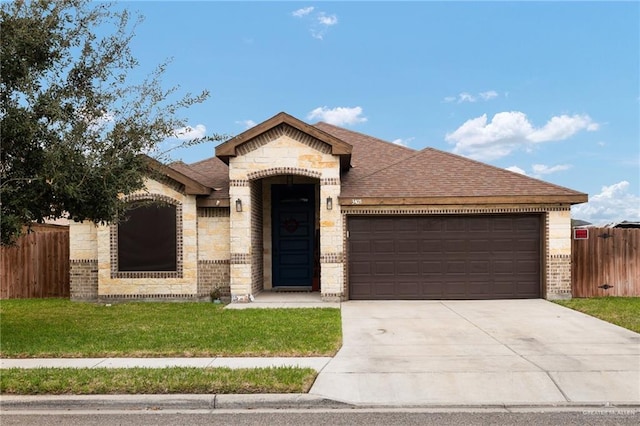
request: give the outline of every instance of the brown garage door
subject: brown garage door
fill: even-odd
[[[434,216],[352,217],[348,218],[349,244],[349,297],[353,299],[483,299],[540,298],[540,215],[477,215],[473,216]]]

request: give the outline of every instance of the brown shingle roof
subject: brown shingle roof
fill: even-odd
[[[213,189],[212,193],[206,197],[200,197],[198,204],[204,206],[210,204],[203,200],[224,200],[228,206],[229,188],[229,179],[228,166],[216,156],[190,164],[186,164],[180,161],[172,163],[169,166],[203,185]],[[214,201],[211,206],[218,205]]]
[[[317,123],[313,127],[351,146],[351,168],[341,176],[342,184],[341,202],[347,204],[354,198],[362,199],[362,204],[450,204],[493,203],[578,203],[587,201],[587,195],[576,191],[456,155],[430,148],[418,151],[363,134],[325,123]],[[172,163],[170,167],[207,187],[215,189],[209,196],[199,198],[198,205],[216,206],[223,202],[228,206],[229,188],[228,165],[217,156],[188,165],[182,162]]]
[[[353,146],[351,161],[352,168],[342,177],[343,188],[348,186],[353,182],[376,171],[393,164],[404,158],[413,155],[416,151],[412,149],[395,144],[367,135],[342,128],[322,122],[313,125],[325,132],[341,139]]]
[[[462,202],[461,198],[470,203],[477,202],[546,202],[578,203],[587,201],[587,195],[573,190],[525,176],[470,159],[431,148],[417,151],[359,133],[325,123],[318,123],[314,126],[353,145],[352,160],[353,167],[342,178],[342,188],[341,197],[346,204],[350,204],[352,199],[365,199],[362,204],[374,204],[457,203]]]
[[[341,196],[346,199],[361,198],[388,198],[390,203],[406,204],[431,203],[472,203],[481,201],[498,203],[515,202],[553,202],[576,203],[586,201],[586,194],[456,155],[431,148],[427,148],[350,182],[343,186]],[[383,203],[380,199],[373,203]]]

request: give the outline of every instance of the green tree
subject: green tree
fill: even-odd
[[[206,99],[209,93],[177,95],[177,86],[165,90],[160,82],[168,63],[161,64],[141,81],[131,81],[131,72],[139,67],[129,46],[141,18],[104,3],[91,3],[86,0],[34,0],[1,3],[0,40],[0,168],[1,244],[10,244],[20,233],[23,225],[67,216],[72,220],[88,220],[97,223],[108,223],[120,217],[124,206],[118,196],[143,188],[143,180],[148,168],[145,153],[162,160],[161,145],[176,129],[186,126],[186,120],[178,116],[183,110]],[[215,135],[185,142],[182,146],[209,140],[220,140],[222,136]]]

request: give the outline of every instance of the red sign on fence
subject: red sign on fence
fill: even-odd
[[[573,231],[573,238],[574,240],[581,239],[588,239],[589,237],[589,232],[588,228],[574,228]]]

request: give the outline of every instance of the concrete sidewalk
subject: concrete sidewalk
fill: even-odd
[[[148,407],[165,406],[180,409],[305,407],[354,405],[360,407],[540,407],[629,407],[640,410],[640,334],[622,328],[543,300],[509,300],[503,301],[342,302],[343,346],[335,357],[299,358],[110,358],[75,359],[0,359],[0,368],[76,367],[80,368],[185,367],[245,367],[296,366],[314,368],[319,374],[309,394],[263,395],[114,395],[64,396],[2,396],[1,410],[35,407]]]
[[[331,359],[331,357],[273,357],[269,358],[247,357],[216,357],[212,358],[43,358],[21,359],[0,359],[0,368],[4,369],[11,368],[23,368],[27,369],[36,368],[133,368],[137,367],[150,368],[184,367],[207,368],[221,367],[238,368],[286,367],[284,366],[311,368],[317,371],[321,371]]]

